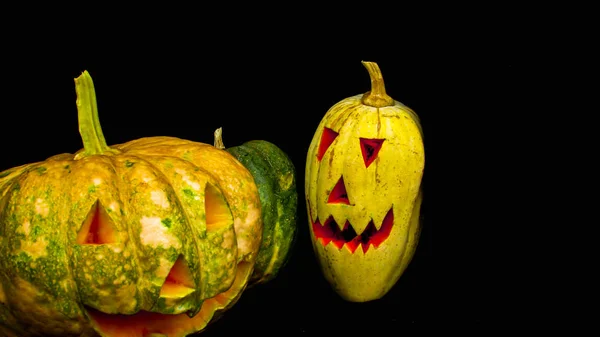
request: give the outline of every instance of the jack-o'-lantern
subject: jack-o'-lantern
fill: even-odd
[[[422,178],[425,164],[423,137],[419,119],[413,110],[387,95],[379,66],[373,62],[362,62],[371,77],[371,91],[341,100],[330,108],[320,122],[308,149],[305,173],[305,193],[312,244],[323,274],[334,290],[345,300],[356,302],[364,302],[381,298],[395,285],[413,258],[420,235],[420,209],[422,197]]]
[[[172,137],[147,137],[108,147],[99,124],[93,81],[85,71],[76,81],[79,126],[84,148],[74,154],[59,154],[40,162],[30,163],[0,172],[0,330],[0,335],[9,337],[48,336],[68,336],[139,337],[158,336],[181,337],[203,330],[239,299],[252,273],[261,242],[262,220],[258,190],[250,172],[229,153],[210,145]]]

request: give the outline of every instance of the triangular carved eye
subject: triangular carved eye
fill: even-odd
[[[319,150],[317,155],[317,159],[320,161],[332,143],[338,135],[338,133],[329,128],[325,127],[323,131],[319,147]]]
[[[328,203],[333,203],[350,204],[347,192],[345,186],[344,182],[343,177],[340,177],[340,178],[331,192],[328,199]]]
[[[223,194],[218,188],[208,182],[205,187],[205,211],[207,231],[209,232],[214,231],[218,231],[219,229],[229,225],[233,222],[232,214]]]
[[[375,159],[385,139],[374,139],[360,138],[360,142],[361,150],[364,162],[366,167],[369,167],[370,165]]]
[[[174,298],[185,296],[194,291],[194,283],[187,263],[184,258],[180,255],[171,269],[161,289],[160,294],[161,297]]]
[[[108,216],[107,212],[100,201],[96,201],[89,212],[84,222],[77,235],[77,244],[87,244],[94,245],[114,243],[116,242],[115,231],[111,218]]]

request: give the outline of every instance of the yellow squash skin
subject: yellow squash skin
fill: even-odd
[[[305,171],[305,194],[312,244],[324,276],[336,292],[347,301],[362,302],[379,299],[390,290],[401,276],[413,257],[419,239],[420,227],[419,216],[422,197],[421,184],[425,161],[422,133],[418,117],[411,109],[387,96],[379,67],[374,62],[363,62],[371,78],[372,90],[367,93],[346,98],[335,104],[328,110],[318,126],[308,150]],[[393,213],[393,224],[387,238],[378,246],[371,245],[365,252],[360,244],[353,253],[347,243],[339,248],[331,242],[325,242],[315,234],[314,226],[322,226],[331,215],[341,231],[347,220],[359,236],[371,221],[379,231],[386,215],[391,209]],[[372,163],[367,167],[361,151],[360,138],[384,140]],[[329,203],[328,198],[342,176],[348,203]],[[337,135],[319,161],[318,154],[325,128],[332,129]]]

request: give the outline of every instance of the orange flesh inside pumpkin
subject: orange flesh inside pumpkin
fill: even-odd
[[[207,233],[217,229],[222,226],[230,223],[231,219],[231,212],[229,211],[229,207],[225,202],[223,198],[221,193],[211,184],[207,184],[205,191],[205,199],[206,219]]]
[[[104,336],[119,337],[146,337],[152,334],[162,334],[172,337],[182,337],[187,335],[204,329],[211,320],[216,310],[224,309],[239,293],[243,288],[249,272],[251,264],[246,262],[240,262],[237,267],[236,277],[231,287],[226,291],[204,301],[200,311],[193,317],[189,317],[186,313],[172,315],[141,311],[133,315],[107,314],[91,308],[85,308],[94,328]],[[178,285],[172,281],[168,281],[173,285]]]
[[[112,243],[116,242],[113,225],[111,220],[102,204],[97,200],[91,209],[87,217],[78,233],[76,240],[78,244],[86,244],[95,245]]]
[[[171,298],[180,298],[186,296],[194,291],[194,283],[192,279],[191,274],[183,256],[180,256],[176,261],[166,278],[165,282],[164,282],[160,292],[160,297]]]

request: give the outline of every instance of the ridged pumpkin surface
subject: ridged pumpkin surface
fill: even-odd
[[[262,222],[257,188],[249,171],[227,152],[206,144],[170,137],[150,137],[107,147],[99,126],[91,77],[85,72],[76,79],[81,132],[85,147],[75,154],[61,154],[40,162],[23,165],[0,173],[0,278],[0,334],[11,336],[113,336],[142,337],[153,335],[184,336],[206,328],[217,310],[227,309],[239,298],[252,272],[261,240]]]

